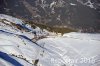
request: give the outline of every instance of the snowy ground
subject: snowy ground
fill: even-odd
[[[78,33],[68,33],[61,37],[49,38],[43,39],[38,42],[40,45],[43,44],[45,45],[43,46],[49,50],[44,52],[44,56],[46,56],[47,55],[48,57],[44,58],[46,59],[44,60],[42,60],[42,62],[44,61],[45,64],[47,62],[49,63],[50,62],[51,63],[48,65],[53,66],[64,66],[62,65],[69,66],[100,66],[100,41],[99,37],[100,39],[100,34],[86,34],[82,33],[84,34]],[[48,58],[49,57],[50,61],[51,59],[51,62],[45,61],[45,60],[49,60],[48,59]],[[48,56],[48,54],[50,55]],[[45,66],[47,66],[46,64]]]
[[[83,33],[79,33],[73,32],[64,34],[63,36],[59,36],[55,35],[51,36],[52,34],[48,34],[51,33],[47,31],[43,31],[38,27],[35,29],[31,28],[31,26],[30,25],[26,26],[25,25],[23,21],[19,19],[11,17],[6,15],[0,14],[0,66],[34,66],[35,60],[39,59],[37,66],[100,66],[100,34],[95,34]],[[31,39],[35,36],[33,32],[35,31],[38,35],[39,36],[43,35],[44,36],[49,35],[47,38],[41,39],[35,42]],[[28,31],[18,29],[18,28],[11,24],[13,22],[14,24],[18,24],[25,27],[21,27],[29,30],[31,31],[26,32]],[[7,19],[3,21],[2,20],[2,19]]]

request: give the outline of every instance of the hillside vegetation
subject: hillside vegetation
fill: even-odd
[[[31,24],[31,25],[34,29],[36,25],[37,26],[41,28],[42,29],[46,29],[51,32],[62,33],[62,34],[72,32],[77,32],[77,30],[71,28],[61,27],[54,27],[43,24],[37,23],[30,21],[25,22]]]

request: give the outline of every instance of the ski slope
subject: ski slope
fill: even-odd
[[[38,27],[37,26],[34,30],[31,26],[31,25],[26,24],[21,20],[7,15],[1,14],[0,15],[0,66],[96,66],[100,66],[100,34],[81,33],[75,32],[67,33],[62,36],[52,35],[52,33],[48,31],[47,30],[43,31]],[[33,41],[34,36],[35,38],[34,32],[36,32],[37,36],[46,36],[46,38],[40,39],[36,41]],[[16,26],[14,26],[17,24],[19,24],[23,30],[18,29]],[[35,65],[34,64],[37,59],[40,61]],[[15,24],[13,26],[12,21]],[[30,31],[25,31],[25,30],[29,30]],[[2,21],[3,20],[5,21]]]
[[[50,53],[47,51],[43,52],[45,53],[43,54],[48,56],[48,52],[50,54],[49,58],[50,60],[51,58],[51,63],[50,63],[51,65],[49,66],[64,66],[62,65],[69,66],[99,66],[100,64],[100,41],[99,37],[100,39],[100,34],[94,34],[76,33],[72,32],[72,33],[65,34],[65,35],[61,37],[49,38],[43,39],[38,42],[40,45],[43,44],[44,44],[44,47],[48,49],[51,53]],[[46,61],[45,60],[48,60],[48,57],[45,58],[44,63],[48,62]],[[48,64],[50,62],[49,60]],[[46,64],[45,66],[47,66]],[[53,63],[55,64],[52,64]]]

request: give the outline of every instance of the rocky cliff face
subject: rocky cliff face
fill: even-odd
[[[98,32],[100,29],[100,19],[99,21],[100,17],[100,1],[98,0],[8,0],[10,1],[6,0],[1,0],[2,2],[2,7],[0,7],[0,13],[10,14],[10,15],[26,19],[31,20],[34,22],[36,22],[46,24],[52,26],[60,26],[71,27],[79,29],[81,29],[85,32]]]

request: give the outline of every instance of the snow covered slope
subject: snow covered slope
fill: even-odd
[[[47,51],[44,52],[44,57],[45,57],[45,60],[42,60],[42,62],[44,61],[44,63],[50,63],[50,66],[100,66],[100,34],[69,33],[64,35],[64,36],[61,37],[55,37],[55,38],[46,38],[46,39],[43,39],[38,42],[41,45],[41,44],[44,44],[44,47],[47,48],[50,52]],[[45,60],[48,60],[48,57],[49,57],[49,60],[52,60],[48,62],[48,61],[45,61]],[[47,56],[46,58],[45,56]],[[47,66],[46,64],[45,66]],[[49,56],[48,56],[49,53]]]
[[[0,51],[5,53],[9,55],[10,57],[15,59],[23,65],[25,66],[29,66],[33,65],[33,64],[35,60],[36,58],[37,60],[38,53],[42,47],[37,45],[37,43],[35,41],[37,40],[34,40],[42,36],[46,36],[48,33],[48,31],[44,30],[46,31],[39,29],[41,28],[37,27],[34,29],[30,26],[32,25],[26,24],[21,20],[7,15],[1,14],[0,15]],[[2,60],[2,56],[3,56],[1,52],[0,57],[0,62],[4,62],[3,65],[10,66],[11,66],[11,64],[4,61],[5,59],[3,58]],[[19,66],[15,64],[14,66]],[[6,61],[8,60],[7,58]]]
[[[39,27],[33,28],[32,29],[31,25],[27,24],[21,20],[7,15],[1,14],[0,15],[0,66],[100,66],[100,34],[96,34],[82,33],[73,32],[71,33],[67,33],[62,36],[51,36],[50,32],[41,30]],[[36,40],[34,40],[40,37],[41,36],[45,36],[45,38]],[[38,60],[37,64],[36,65],[36,60]]]

